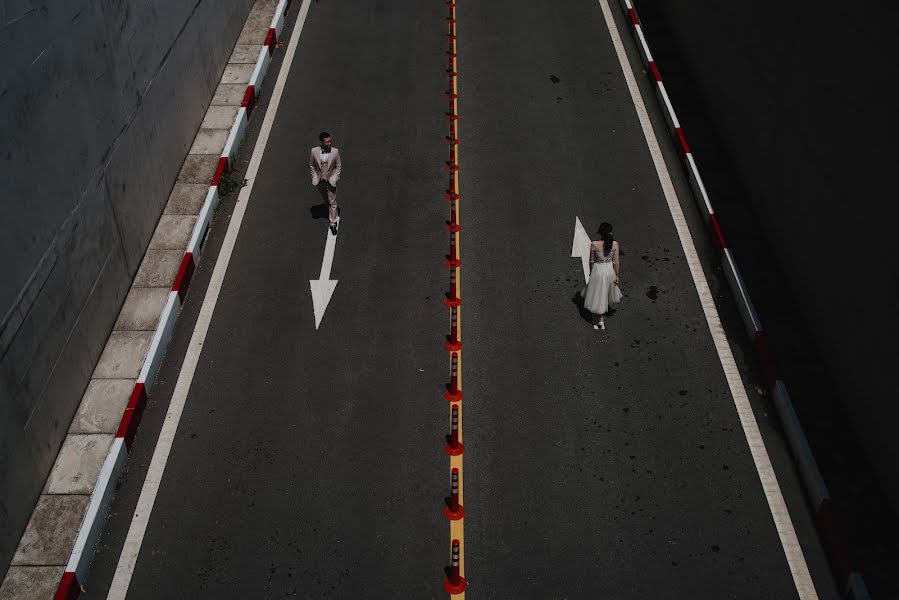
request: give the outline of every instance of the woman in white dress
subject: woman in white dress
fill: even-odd
[[[590,276],[587,284],[583,292],[584,302],[584,307],[593,314],[594,324],[594,329],[605,329],[604,316],[607,312],[610,304],[615,304],[621,301],[622,294],[617,284],[619,280],[619,244],[612,237],[612,226],[608,223],[602,223],[599,228],[600,240],[592,242],[589,256],[590,268]]]

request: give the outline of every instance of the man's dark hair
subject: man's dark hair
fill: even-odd
[[[319,134],[319,140],[322,141],[327,138],[330,137],[331,137],[329,133],[325,131],[324,131]]]

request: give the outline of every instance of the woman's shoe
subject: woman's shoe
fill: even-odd
[[[606,330],[604,320],[600,319],[599,324],[599,328],[603,330]]]

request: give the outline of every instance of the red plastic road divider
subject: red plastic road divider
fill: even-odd
[[[647,71],[650,76],[655,83],[658,83],[662,81],[662,77],[657,65],[656,61],[649,61]]]
[[[451,416],[450,433],[447,438],[444,448],[444,452],[450,456],[458,456],[464,454],[464,446],[459,440],[459,405],[454,403],[451,407]]]
[[[451,352],[451,372],[450,381],[444,394],[445,399],[452,402],[457,402],[462,400],[463,394],[458,384],[459,382],[459,358],[457,352]],[[458,409],[455,406],[453,410]]]
[[[467,581],[460,575],[460,544],[458,539],[452,539],[451,562],[450,566],[447,570],[447,577],[444,583],[444,588],[447,593],[452,594],[459,594],[465,591],[467,587]]]
[[[464,507],[459,503],[459,469],[454,467],[451,471],[451,490],[449,498],[447,500],[447,504],[444,508],[444,514],[446,518],[453,521],[462,519],[465,515]]]

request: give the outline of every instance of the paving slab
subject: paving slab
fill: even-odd
[[[159,320],[160,315],[170,291],[170,287],[132,287],[119,314],[114,330],[125,331],[154,331]]]
[[[45,600],[53,598],[64,570],[64,566],[12,566],[8,571],[0,589],[0,600]]]
[[[44,494],[91,494],[94,488],[102,466],[114,438],[114,434],[83,434],[73,435],[69,434],[65,439],[49,476],[44,490]]]
[[[227,83],[220,83],[214,95],[210,105],[215,105],[240,106],[242,102],[246,89],[246,85]]]
[[[205,184],[208,186],[215,172],[218,161],[218,157],[211,155],[189,155],[186,158],[177,179],[177,183],[184,183]]]
[[[237,43],[239,45],[261,44],[264,40],[272,21],[277,3],[277,0],[265,0],[256,2],[251,10]]]
[[[170,287],[176,276],[184,255],[184,248],[179,250],[171,249],[148,249],[140,268],[133,282],[133,286],[140,287]]]
[[[233,125],[236,116],[240,106],[210,106],[207,111],[201,126],[201,131],[204,129],[224,129],[229,131]]]
[[[10,565],[65,565],[68,559],[89,501],[89,495],[41,495]]]
[[[150,331],[113,331],[101,356],[93,375],[94,379],[112,379],[137,378],[145,356],[154,332]]]
[[[154,249],[185,250],[192,234],[197,217],[192,215],[163,215],[160,219],[155,232],[149,244],[149,248]]]
[[[198,215],[205,201],[209,188],[208,182],[206,183],[176,183],[171,193],[163,214],[172,215]]]
[[[242,63],[255,64],[258,59],[263,46],[261,42],[264,41],[264,36],[254,44],[239,44],[235,47],[228,64],[238,64]]]
[[[197,133],[190,150],[190,154],[208,154],[221,155],[227,141],[229,129],[205,129],[201,128]]]
[[[69,434],[109,433],[113,434],[117,432],[122,416],[127,405],[134,386],[135,379],[93,379],[89,384],[69,430]]]
[[[221,79],[221,83],[238,84],[247,85],[251,78],[255,65],[251,64],[229,64],[225,69]]]

